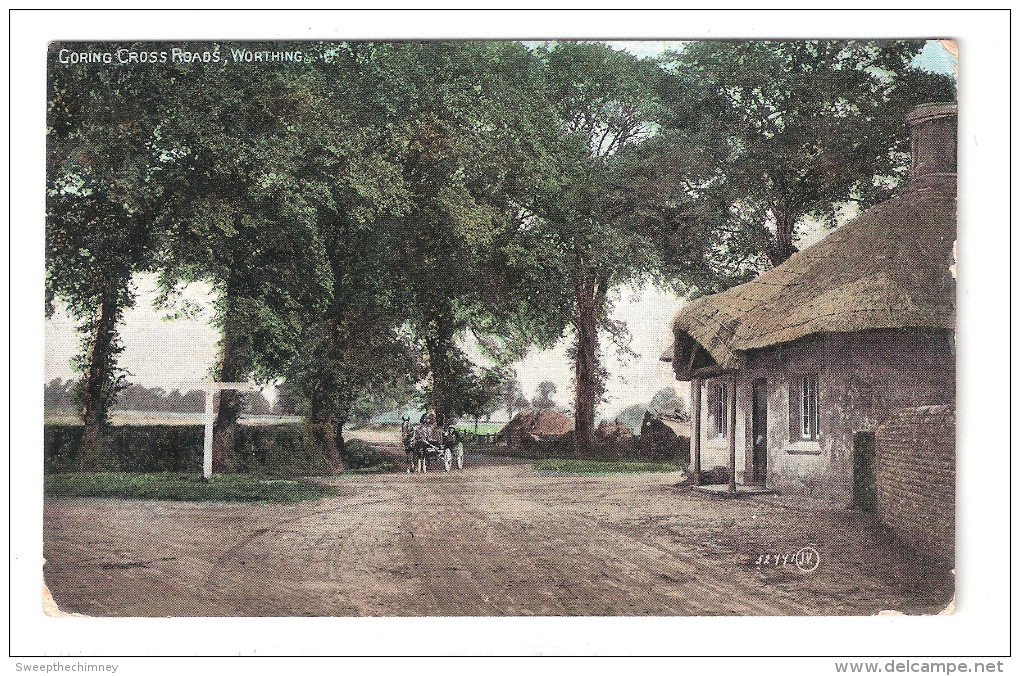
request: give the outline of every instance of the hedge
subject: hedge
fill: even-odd
[[[95,467],[75,468],[75,457],[83,429],[82,425],[44,425],[44,468],[49,473],[79,470],[133,472],[202,472],[203,426],[155,425],[110,427],[103,440],[99,461]],[[231,442],[228,471],[267,474],[329,474],[329,467],[319,448],[311,442],[302,425],[282,424],[263,426],[236,426]]]

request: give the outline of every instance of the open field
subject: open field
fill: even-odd
[[[800,503],[790,498],[722,500],[675,488],[679,474],[552,477],[536,475],[526,462],[470,455],[463,473],[345,475],[327,480],[338,494],[295,504],[154,501],[92,498],[47,498],[44,517],[45,578],[61,609],[100,616],[338,615],[723,615],[872,614],[885,609],[919,613],[939,612],[952,597],[953,581],[948,571],[903,549],[864,514]],[[821,557],[817,569],[806,572],[792,565],[759,565],[761,554],[794,552],[811,543]]]
[[[481,435],[492,434],[496,434],[504,427],[505,423],[486,423],[480,422],[477,426],[477,431],[473,422],[464,422],[453,426],[457,429],[462,431],[476,433]]]

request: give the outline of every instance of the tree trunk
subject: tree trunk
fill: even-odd
[[[334,448],[336,453],[335,459],[326,458],[330,461],[331,467],[334,471],[338,472],[344,469],[343,459],[346,455],[346,444],[343,432],[345,424],[345,420],[341,420],[336,423],[335,440]]]
[[[341,446],[343,442],[342,433],[342,425],[328,422],[313,423],[309,422],[307,428],[315,445],[320,451],[331,471],[339,471],[343,469],[340,458]]]
[[[775,226],[774,241],[767,252],[772,267],[776,267],[791,257],[797,251],[793,244],[793,237],[796,218],[787,212],[773,209],[773,214],[775,218]]]
[[[452,380],[450,357],[453,345],[452,325],[441,316],[441,312],[437,312],[433,319],[434,323],[425,339],[428,361],[428,368],[431,381],[430,405],[437,417],[442,416],[447,425],[452,418],[453,411],[451,386]]]
[[[349,413],[341,410],[331,422],[330,444],[324,447],[324,454],[330,467],[333,472],[341,472],[344,468],[344,459],[346,452],[345,440],[343,434],[343,429],[346,423],[349,419]]]
[[[326,412],[327,406],[322,395],[321,388],[315,387],[309,398],[309,410],[306,419],[306,429],[328,465],[331,471],[337,472],[343,469],[341,454],[344,450],[343,445],[342,429],[344,423]]]
[[[213,429],[213,473],[228,471],[230,452],[238,418],[241,412],[241,398],[238,392],[225,389],[218,394],[217,414]],[[248,375],[241,366],[242,361],[239,345],[229,321],[225,321],[221,346],[221,355],[216,380],[220,382],[237,382],[246,380]]]
[[[574,327],[576,339],[574,360],[575,374],[575,402],[574,453],[578,458],[592,457],[594,442],[594,413],[603,393],[603,385],[599,357],[598,332],[598,320],[604,309],[606,293],[606,279],[587,279],[575,285],[575,308]]]
[[[119,296],[120,283],[116,280],[111,280],[102,293],[94,327],[89,340],[87,367],[81,385],[80,394],[82,407],[83,433],[76,460],[77,468],[82,471],[91,471],[97,469],[101,436],[108,422],[107,416],[113,393],[111,386],[116,325],[120,315]]]

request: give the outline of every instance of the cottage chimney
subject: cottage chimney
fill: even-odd
[[[957,105],[949,103],[932,103],[920,105],[907,114],[907,121],[911,129],[911,147],[912,163],[909,182],[911,187],[917,187],[929,183],[939,175],[956,174],[957,170]]]

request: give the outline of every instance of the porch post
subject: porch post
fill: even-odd
[[[729,472],[729,493],[736,493],[736,479],[735,475],[736,457],[736,403],[737,399],[736,395],[737,381],[736,373],[731,377],[731,387],[729,388],[728,417],[728,430]]]
[[[701,404],[702,380],[695,376],[691,381],[691,404],[692,416],[691,447],[693,466],[693,481],[694,485],[700,485],[701,465]]]

